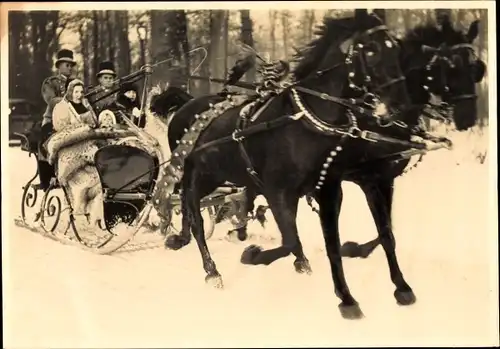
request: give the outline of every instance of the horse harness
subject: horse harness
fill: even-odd
[[[349,86],[352,90],[360,90],[366,92],[362,98],[342,98],[323,93],[298,85],[301,81],[290,83],[265,80],[264,85],[266,89],[259,88],[255,89],[259,95],[258,99],[243,108],[234,131],[231,135],[208,142],[193,149],[192,153],[197,153],[211,147],[233,141],[238,143],[239,150],[249,175],[257,186],[261,189],[263,184],[254,168],[244,145],[244,139],[252,135],[284,126],[299,120],[303,121],[307,129],[325,136],[341,136],[340,141],[327,157],[320,172],[320,177],[314,189],[319,190],[324,182],[327,171],[334,158],[343,149],[342,145],[348,138],[361,139],[375,143],[380,141],[407,147],[414,151],[406,154],[408,158],[418,153],[423,154],[427,149],[426,143],[403,140],[359,128],[356,115],[375,119],[379,126],[386,127],[395,126],[403,128],[409,128],[406,124],[398,120],[390,121],[385,124],[374,109],[378,99],[373,93],[368,92],[366,86],[359,87],[352,80],[355,75],[354,68],[348,72]],[[306,108],[300,97],[299,92],[317,97],[338,104],[347,108],[348,123],[343,125],[332,125],[322,120]],[[266,122],[255,123],[259,115],[266,109],[276,96],[289,91],[293,106],[298,110],[295,114],[282,116],[276,119]],[[317,72],[316,77],[321,75],[344,64],[351,68],[354,55],[358,53],[354,44],[350,43],[346,60],[327,69]],[[419,136],[424,139],[445,143],[439,147],[448,147],[452,143],[446,139],[439,139],[428,134],[420,131]],[[368,84],[372,81],[366,70],[366,63],[361,58],[361,66],[365,79],[364,84]],[[404,80],[405,76],[400,76],[377,88],[379,90]],[[381,30],[387,30],[387,26],[379,26],[371,29],[361,35],[369,35]],[[432,112],[433,108],[429,106],[424,112],[438,119]],[[356,44],[357,49],[363,50],[363,44]],[[250,110],[255,111],[250,118]],[[232,98],[228,94],[228,99]]]

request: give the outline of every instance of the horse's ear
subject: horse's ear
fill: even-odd
[[[354,16],[356,20],[361,20],[365,19],[368,15],[368,10],[366,9],[356,9],[354,13],[355,16]]]
[[[469,43],[471,43],[475,40],[479,33],[479,20],[474,20],[476,21],[472,22],[466,35],[467,39],[468,39]]]

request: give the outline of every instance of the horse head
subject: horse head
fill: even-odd
[[[431,93],[440,97],[444,103],[453,108],[452,116],[457,130],[462,131],[472,127],[477,123],[476,86],[484,77],[486,70],[486,65],[476,54],[472,44],[478,35],[479,20],[474,21],[470,26],[467,32],[463,32],[452,27],[448,19],[443,23],[442,28],[432,25],[419,26],[410,32],[402,41],[404,55],[403,53],[402,65],[407,77],[408,87],[414,103],[428,103]]]
[[[177,110],[194,97],[192,96],[180,88],[173,86],[168,86],[164,91],[157,95],[152,96],[150,111],[164,118],[171,112]]]
[[[355,11],[354,17],[337,19],[331,18],[326,18],[319,32],[319,38],[312,42],[306,49],[299,53],[300,62],[293,72],[296,81],[305,86],[309,86],[325,94],[336,95],[351,101],[356,100],[363,100],[372,107],[382,104],[385,116],[390,111],[399,111],[409,105],[410,101],[405,84],[405,78],[400,68],[399,57],[400,48],[394,38],[389,34],[388,29],[376,15],[370,14],[365,10],[360,9]],[[324,106],[318,106],[316,111],[324,110]]]

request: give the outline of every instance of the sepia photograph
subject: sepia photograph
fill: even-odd
[[[3,348],[176,348],[500,346],[499,307],[497,153],[496,14],[495,1],[130,2],[88,3],[2,2],[1,7],[2,223]]]

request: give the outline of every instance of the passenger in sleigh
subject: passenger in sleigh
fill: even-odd
[[[118,110],[123,112],[127,117],[131,118],[131,121],[137,126],[141,128],[145,128],[146,120],[145,116],[141,117],[140,103],[138,97],[138,91],[135,85],[131,83],[124,83],[121,87],[119,92],[118,92],[116,100],[108,109],[115,113],[116,121],[119,124],[126,125],[125,121],[122,118],[120,113],[117,113]]]
[[[46,108],[43,114],[43,118],[33,126],[31,130],[25,134],[27,144],[22,145],[24,150],[37,154],[37,165],[40,183],[34,185],[35,189],[47,190],[55,175],[52,167],[46,160],[46,155],[42,146],[43,142],[48,139],[53,132],[52,120],[53,110],[58,102],[62,99],[72,75],[76,62],[72,51],[67,49],[62,49],[57,54],[57,59],[55,63],[57,74],[49,77],[44,80],[41,87],[41,94],[46,104]]]
[[[98,126],[98,122],[97,117],[88,100],[84,98],[84,86],[82,81],[78,79],[75,79],[68,82],[66,91],[67,91],[62,100],[54,106],[53,117],[53,129],[57,132],[62,130],[70,126],[86,124],[94,128]]]
[[[116,82],[117,75],[114,68],[114,64],[108,60],[100,63],[97,75],[99,85],[95,87],[91,87],[91,89],[99,88],[102,90],[91,97],[89,101],[93,106],[100,122],[103,117],[112,120],[117,127],[128,127],[121,115],[120,111],[126,114],[126,116],[131,118],[135,125],[143,128],[145,124],[145,118],[142,118],[140,126],[139,124],[140,108],[137,89],[132,83],[124,83],[120,88],[119,92],[110,94],[103,98],[101,98],[113,88]]]
[[[52,161],[55,166],[58,181],[65,189],[73,209],[75,220],[84,215],[85,221],[95,227],[99,221],[103,222],[103,195],[99,176],[94,164],[94,156],[98,149],[108,143],[105,139],[86,139],[70,143],[57,152],[57,158]],[[54,106],[52,121],[55,132],[47,142],[49,142],[55,137],[69,136],[74,130],[86,124],[93,130],[103,125],[110,120],[99,120],[89,102],[84,97],[84,86],[82,81],[77,78],[68,83],[66,92],[61,101]],[[53,157],[52,152],[48,154]]]
[[[110,93],[113,88],[116,81],[116,74],[113,62],[109,61],[104,61],[99,63],[99,70],[96,75],[98,83],[98,85],[90,87],[89,90],[93,90],[98,89],[98,92],[93,94],[89,97],[89,101],[93,108],[97,116],[100,116],[101,112],[108,109],[116,100],[116,93]]]

